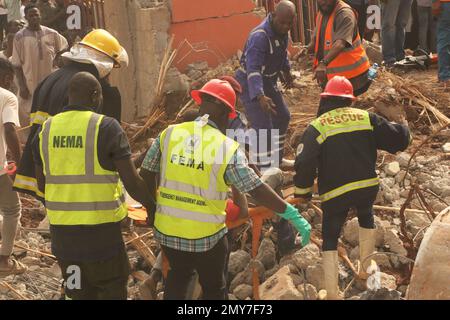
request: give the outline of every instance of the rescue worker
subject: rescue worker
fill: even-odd
[[[35,136],[40,131],[40,126],[48,117],[53,116],[61,112],[68,102],[68,92],[69,82],[76,73],[85,71],[95,76],[101,83],[103,94],[103,103],[98,112],[120,121],[121,117],[121,100],[120,93],[116,87],[112,87],[108,81],[108,76],[114,68],[119,68],[128,65],[128,57],[126,51],[112,35],[105,30],[97,29],[86,35],[81,42],[75,45],[67,52],[61,55],[65,65],[46,78],[37,88],[34,95],[31,113],[31,131],[25,147],[14,185],[14,190],[30,194],[43,201],[44,195],[39,192],[36,181],[32,156],[32,142]]]
[[[200,108],[200,117],[194,121],[171,126],[162,132],[152,145],[142,166],[140,173],[148,185],[152,195],[156,194],[158,175],[159,183],[156,212],[154,216],[154,228],[155,238],[160,242],[162,251],[167,258],[171,267],[167,279],[164,294],[165,299],[186,299],[186,292],[193,270],[197,271],[203,294],[203,299],[228,299],[224,270],[227,262],[228,248],[225,210],[227,201],[229,186],[233,186],[241,193],[248,193],[263,206],[267,207],[286,219],[290,220],[302,236],[303,246],[309,242],[310,225],[298,212],[296,208],[287,203],[264,183],[259,178],[248,166],[244,152],[239,148],[239,144],[225,135],[229,120],[236,117],[235,107],[236,97],[234,90],[228,82],[216,79],[209,81],[201,90],[195,90],[190,93]]]
[[[290,113],[277,84],[279,78],[286,89],[292,87],[293,79],[290,70],[290,65],[287,53],[288,41],[288,34],[293,24],[296,14],[295,5],[289,1],[281,1],[277,6],[274,13],[270,14],[265,20],[250,33],[240,61],[241,67],[236,73],[235,77],[239,82],[242,88],[241,101],[244,106],[247,117],[250,123],[250,127],[256,131],[253,138],[250,158],[252,163],[256,163],[262,171],[272,166],[279,166],[283,158],[283,149],[290,118]]]
[[[97,113],[102,101],[102,89],[97,79],[88,72],[80,72],[73,77],[69,84],[69,100],[67,106],[60,113],[45,121],[39,134],[34,141],[34,160],[36,164],[36,174],[40,189],[45,195],[45,205],[49,219],[52,242],[52,252],[56,256],[66,282],[65,291],[67,298],[79,300],[127,299],[127,285],[129,273],[129,263],[121,231],[121,222],[128,214],[122,183],[133,198],[141,203],[151,212],[154,208],[154,202],[150,195],[145,183],[138,174],[131,160],[131,151],[126,135],[117,120]],[[73,276],[78,276],[78,282],[73,280]]]
[[[368,71],[370,67],[369,60],[363,47],[361,38],[358,29],[358,24],[357,13],[347,4],[341,0],[318,0],[319,9],[316,20],[316,27],[313,34],[313,38],[308,47],[308,52],[314,54],[314,67],[315,77],[319,85],[324,88],[329,80],[336,76],[343,76],[350,80],[354,89],[354,95],[358,96],[364,93],[369,89],[371,82],[368,77]]]
[[[322,227],[323,243],[323,264],[327,299],[340,299],[338,288],[338,257],[337,246],[340,233],[350,208],[356,208],[359,222],[359,240],[360,256],[361,262],[375,251],[375,228],[373,214],[373,206],[379,187],[379,181],[375,170],[378,149],[393,153],[404,150],[409,146],[411,138],[406,119],[403,124],[392,123],[373,113],[351,107],[354,98],[352,84],[345,77],[337,76],[330,80],[321,96],[321,107],[318,118],[311,122],[307,128],[298,147],[295,165],[296,173],[294,179],[296,197],[310,199],[317,170],[319,192],[322,203],[323,217]],[[359,277],[368,279],[366,271],[371,261],[365,261]]]

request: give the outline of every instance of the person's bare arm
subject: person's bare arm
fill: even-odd
[[[258,187],[248,192],[258,204],[267,208],[277,213],[283,213],[286,209],[286,202],[272,189],[264,183]]]
[[[236,188],[232,186],[231,188],[232,190],[232,199],[235,205],[237,205],[240,209],[239,218],[246,218],[248,215],[248,202],[246,197],[243,193],[239,192]]]
[[[7,34],[6,39],[7,37],[7,47],[5,51],[5,55],[8,59],[9,58],[12,56],[13,52],[13,46],[14,34]]]
[[[21,154],[19,139],[17,134],[15,125],[12,123],[5,123],[4,125],[4,129],[6,142],[8,149],[11,153],[14,161],[18,164],[20,162]]]
[[[141,168],[139,174],[145,182],[146,185],[149,191],[149,194],[156,199],[156,192],[158,184],[157,183],[157,173],[149,171],[143,168]],[[148,224],[153,227],[153,225],[155,217],[156,206],[153,211],[148,211],[147,209],[148,219]]]
[[[338,40],[334,42],[330,51],[325,58],[327,60],[331,62],[332,61],[346,48],[347,44],[348,43],[344,40]]]
[[[25,77],[22,67],[17,67],[17,66],[13,69],[15,69],[16,79],[17,77],[19,88],[19,93],[22,98],[26,100],[30,98],[31,94],[27,86]]]
[[[155,198],[156,198],[157,182],[157,173],[149,171],[143,168],[141,168],[139,174],[141,177],[145,182],[151,196]]]
[[[146,184],[143,179],[139,175],[135,167],[130,158],[125,158],[127,159],[115,160],[114,163],[116,168],[124,185],[126,190],[130,195],[134,199],[142,204],[149,211],[154,210],[155,203],[154,198],[149,191]]]

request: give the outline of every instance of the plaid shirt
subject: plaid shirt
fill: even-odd
[[[242,193],[246,193],[260,186],[262,182],[253,170],[249,168],[247,159],[243,150],[237,149],[225,171],[224,179],[227,185],[233,186]],[[194,252],[204,252],[213,248],[217,243],[227,232],[227,228],[222,229],[218,233],[206,238],[192,240],[169,236],[162,234],[155,229],[155,238],[164,246],[183,251]],[[151,172],[160,173],[161,159],[160,136],[158,136],[149,150],[141,167]],[[209,119],[208,124],[216,128],[218,127]]]

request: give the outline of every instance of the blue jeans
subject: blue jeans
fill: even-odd
[[[441,3],[442,11],[438,21],[437,40],[437,48],[439,59],[439,81],[446,81],[450,80],[450,3]]]
[[[417,9],[419,25],[419,48],[420,48],[428,52],[433,51],[435,47],[436,32],[436,28],[435,23],[433,20],[432,11],[431,7],[426,7],[418,6]]]
[[[405,29],[411,14],[411,8],[413,0],[388,0],[387,2],[381,4],[382,14],[382,26],[381,30],[383,58],[386,63],[393,63],[405,58],[404,50],[405,36]]]

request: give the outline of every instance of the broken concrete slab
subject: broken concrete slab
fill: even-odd
[[[299,269],[306,270],[308,266],[314,265],[315,264],[320,261],[321,261],[320,256],[320,249],[315,244],[311,243],[296,252],[292,255],[292,259],[294,263]]]
[[[394,176],[398,174],[400,171],[400,166],[399,162],[395,161],[386,165],[384,169],[386,174],[390,176]]]
[[[290,275],[289,267],[284,266],[275,274],[264,282],[260,287],[260,296],[261,300],[302,300],[303,296],[296,288]]]
[[[245,284],[240,284],[233,290],[233,294],[236,298],[240,300],[244,300],[249,297],[252,298],[253,296],[253,288],[251,285]]]
[[[385,245],[387,245],[388,246],[390,251],[394,253],[398,254],[402,256],[406,256],[407,252],[403,245],[403,243],[400,238],[396,229],[392,228],[385,232],[385,238],[384,236],[385,241]]]
[[[357,217],[356,217],[348,221],[344,226],[343,231],[343,236],[345,240],[354,246],[358,245],[359,241],[359,225]],[[376,229],[376,246],[379,247],[383,245],[384,238],[384,234],[386,227],[384,227],[390,223],[386,221],[382,221],[377,215],[374,218]]]
[[[266,270],[269,270],[275,266],[276,262],[276,249],[274,244],[270,238],[264,238],[261,242],[256,259],[262,262]]]
[[[251,258],[249,253],[243,250],[236,250],[238,251],[231,252],[230,255],[228,266],[228,272],[233,279],[238,273],[244,271],[250,261]]]
[[[302,294],[305,300],[317,300],[318,296],[318,292],[316,288],[311,284],[307,283],[308,284],[302,284],[297,286],[297,290]]]

